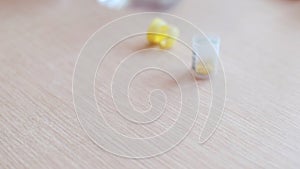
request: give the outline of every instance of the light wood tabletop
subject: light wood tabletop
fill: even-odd
[[[184,18],[194,24],[204,32],[216,34],[222,38],[220,55],[226,79],[226,99],[223,117],[214,135],[204,144],[198,144],[199,135],[207,117],[207,113],[211,99],[210,80],[196,81],[200,96],[200,112],[193,128],[186,138],[170,151],[154,157],[142,159],[135,159],[120,157],[104,150],[90,138],[80,124],[73,104],[72,81],[78,54],[90,36],[101,27],[113,20],[126,15],[145,11],[141,9],[112,10],[105,8],[95,1],[65,0],[29,0],[25,1],[9,0],[1,0],[0,5],[0,150],[0,169],[38,169],[43,168],[64,169],[99,168],[108,169],[163,168],[195,169],[202,168],[283,168],[287,169],[300,168],[300,0],[229,0],[225,1],[215,0],[190,0],[182,1],[166,12]],[[106,62],[95,81],[95,95],[99,105],[104,105],[104,115],[108,123],[121,134],[133,137],[152,137],[170,128],[178,114],[180,93],[173,78],[156,71],[144,72],[134,80],[129,91],[132,103],[137,109],[144,110],[148,108],[149,91],[155,88],[163,89],[168,99],[165,114],[154,124],[143,126],[126,121],[116,114],[116,109],[110,99],[110,90],[106,79],[100,79],[112,73],[117,62],[138,49],[145,48],[145,37],[135,37],[115,47],[106,58],[112,58]],[[191,57],[182,45],[177,44],[171,51],[187,55],[182,61],[189,64]],[[184,76],[182,81],[187,86],[192,82],[185,78],[184,70],[179,66],[176,71]],[[168,56],[154,56],[168,65]],[[149,57],[145,56],[144,62],[149,61]],[[180,105],[187,108],[191,105]],[[128,94],[119,89],[122,94]]]

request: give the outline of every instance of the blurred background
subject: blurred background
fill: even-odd
[[[143,168],[292,168],[299,168],[300,144],[300,114],[300,66],[300,1],[294,0],[157,0],[150,1],[142,0],[50,0],[0,0],[0,169],[39,168]],[[193,130],[181,144],[166,154],[152,158],[140,160],[120,158],[101,149],[89,139],[79,124],[74,108],[72,93],[72,79],[78,54],[89,37],[102,26],[117,18],[130,14],[149,11],[157,11],[164,12],[184,18],[194,24],[204,32],[216,34],[221,37],[220,57],[224,68],[226,79],[226,104],[222,121],[213,137],[203,146],[196,143],[200,132],[207,117],[205,113],[201,114]],[[201,95],[201,110],[208,110],[211,93],[208,81],[197,81]],[[143,76],[144,80],[137,81],[137,87],[141,91],[134,93],[137,100],[143,101],[147,94],[143,93],[142,86],[151,86],[155,80],[146,83],[147,76]],[[132,41],[115,50],[112,55],[122,57],[122,48],[132,52],[142,46]],[[105,102],[109,96],[100,93],[109,92],[108,88],[102,88],[100,82],[97,88],[99,100]],[[134,132],[127,123],[122,125],[129,127],[118,127],[123,133]],[[168,111],[172,112],[179,109],[175,100]],[[160,84],[169,90],[171,82]],[[147,135],[149,131],[141,129],[138,131]],[[109,116],[113,107],[106,107]],[[157,75],[162,82],[164,76]],[[114,125],[120,124],[112,118]],[[111,31],[118,31],[123,28],[119,28]],[[107,64],[107,71],[111,66]]]

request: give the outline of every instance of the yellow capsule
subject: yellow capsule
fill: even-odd
[[[155,18],[151,23],[148,30],[147,37],[149,42],[154,44],[158,44],[164,37],[159,34],[160,33],[161,29],[162,26],[166,25],[166,22],[161,19],[157,18]],[[158,34],[156,34],[157,32]]]
[[[214,71],[214,67],[210,64],[207,64],[205,65],[201,63],[200,63],[196,65],[195,69],[196,73],[203,75],[207,75]]]
[[[179,37],[179,31],[176,27],[168,25],[166,22],[161,19],[157,18],[151,22],[151,23],[148,30],[147,36],[149,43],[159,45],[161,49],[167,49],[172,48],[176,41],[177,40],[175,39]]]
[[[177,39],[179,35],[179,31],[176,27],[170,26],[166,26],[163,31],[162,31],[164,35],[164,39],[160,41],[160,43],[159,44],[161,49],[168,49],[172,48],[176,41],[176,37]]]

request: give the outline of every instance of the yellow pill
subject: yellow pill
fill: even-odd
[[[151,23],[148,30],[147,36],[149,43],[159,45],[161,49],[167,49],[172,48],[176,41],[177,40],[175,39],[179,37],[179,31],[176,27],[168,25],[166,22],[161,19],[157,18],[151,22]]]
[[[166,25],[166,22],[161,19],[157,18],[153,20],[150,25],[148,30],[147,37],[149,42],[154,44],[158,44],[164,37],[160,35],[161,29],[162,26]]]
[[[207,64],[205,65],[201,63],[199,64],[197,64],[195,68],[196,73],[203,75],[207,75],[214,71],[214,67],[210,64]]]
[[[176,37],[177,39],[179,35],[179,31],[176,27],[168,26],[164,26],[161,28],[165,30],[162,31],[164,35],[162,36],[164,36],[163,40],[161,40],[159,44],[161,49],[170,49],[175,44],[176,40]]]

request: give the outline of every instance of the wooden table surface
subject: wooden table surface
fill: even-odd
[[[95,1],[65,0],[29,0],[25,1],[9,0],[1,0],[0,5],[0,133],[0,168],[4,169],[77,168],[122,168],[126,169],[143,168],[257,168],[300,168],[300,51],[300,0],[230,0],[226,1],[214,0],[190,0],[182,1],[168,12],[187,19],[205,32],[217,33],[222,38],[221,57],[226,77],[226,102],[223,118],[217,130],[210,140],[201,145],[197,143],[200,131],[206,118],[207,114],[201,112],[191,133],[177,147],[162,155],[145,159],[129,159],[116,156],[103,150],[90,139],[81,127],[74,108],[72,94],[72,77],[79,51],[89,37],[100,27],[112,20],[128,14],[143,11],[141,10],[129,10],[115,11],[104,8]],[[114,115],[107,118],[113,126],[124,134],[149,136],[156,132],[161,132],[169,125],[178,101],[172,99],[168,111],[170,116],[160,119],[163,127],[151,132],[142,128],[133,130],[134,125],[118,121]],[[147,94],[143,90],[154,86],[167,85],[163,81],[170,77],[159,75],[150,84],[145,73],[133,86],[133,99],[137,107],[145,106]],[[197,83],[201,94],[201,111],[208,108],[210,95],[209,81],[201,81]],[[139,44],[128,42],[110,54],[122,57],[122,51]],[[99,102],[107,102],[105,94],[108,90],[99,83],[97,87]],[[170,86],[165,86],[167,95],[177,94],[169,91]],[[111,106],[107,106],[108,113]]]

